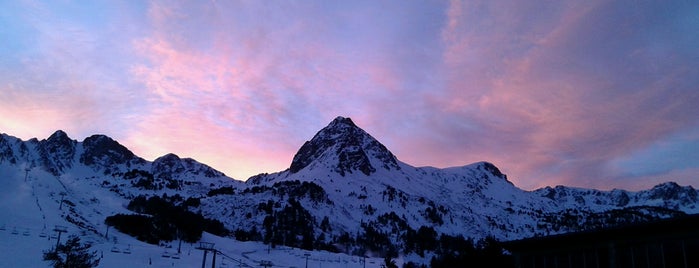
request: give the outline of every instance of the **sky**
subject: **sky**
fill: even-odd
[[[12,0],[0,3],[0,132],[24,139],[46,138],[59,128],[78,141],[93,134],[106,134],[149,161],[169,152],[201,161],[240,181],[262,172],[284,171],[301,145],[338,115],[348,117],[390,149],[401,161],[416,166],[452,167],[485,160],[498,166],[515,185],[527,190],[556,185],[606,189],[618,188],[640,190],[670,180],[699,189],[699,1],[596,0],[582,1],[289,1],[54,1]]]

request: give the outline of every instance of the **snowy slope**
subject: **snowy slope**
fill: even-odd
[[[42,252],[52,248],[57,243],[57,233],[53,231],[56,226],[66,227],[67,233],[62,233],[62,242],[70,235],[78,235],[83,242],[89,242],[101,258],[100,267],[195,267],[202,265],[203,252],[196,249],[196,244],[183,244],[181,253],[176,255],[178,244],[174,241],[160,246],[147,244],[113,229],[109,230],[103,223],[106,216],[118,213],[129,213],[125,206],[129,199],[122,197],[152,192],[148,190],[130,189],[124,191],[116,192],[97,183],[91,168],[75,165],[63,170],[68,172],[59,176],[38,168],[19,168],[7,161],[0,164],[0,182],[4,185],[0,189],[0,251],[2,255],[0,259],[0,267],[45,267],[49,264],[41,260]],[[215,243],[215,248],[225,254],[217,256],[217,267],[238,267],[241,263],[247,267],[257,267],[261,261],[270,260],[276,265],[300,267],[305,264],[306,258],[304,254],[309,254],[309,266],[336,267],[358,266],[361,261],[358,257],[319,251],[311,252],[298,249],[279,247],[268,251],[268,246],[258,242],[240,242],[230,238],[223,238],[205,234],[201,241]],[[378,267],[382,260],[370,257],[366,262],[368,267]],[[210,264],[213,256],[209,254],[206,261]],[[162,193],[167,190],[161,190],[156,193]],[[110,179],[108,176],[99,179]]]

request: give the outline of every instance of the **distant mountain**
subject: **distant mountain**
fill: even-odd
[[[288,169],[276,173],[256,175],[243,182],[226,177],[223,173],[192,159],[167,154],[150,162],[137,156],[116,141],[104,135],[93,135],[80,142],[71,139],[61,130],[44,140],[21,140],[5,134],[0,135],[0,171],[22,173],[44,185],[59,182],[51,192],[65,192],[74,204],[86,208],[60,216],[66,221],[89,231],[101,230],[107,216],[128,212],[127,208],[139,207],[139,214],[148,211],[147,197],[155,197],[220,222],[239,240],[256,240],[310,249],[324,249],[362,255],[403,255],[405,259],[425,263],[429,255],[424,252],[441,252],[438,246],[425,242],[460,238],[509,240],[541,235],[569,232],[664,218],[699,212],[698,191],[690,186],[681,186],[668,182],[643,191],[634,192],[622,190],[603,191],[559,186],[527,191],[517,188],[493,163],[481,162],[452,168],[415,167],[400,161],[382,144],[348,118],[338,117],[298,149]],[[83,215],[78,211],[94,211],[89,215]]]
[[[189,158],[182,159],[173,154],[168,154],[159,158],[152,162],[144,160],[116,141],[106,135],[93,135],[80,142],[69,138],[65,132],[58,130],[47,139],[39,141],[35,139],[24,141],[6,134],[0,134],[0,164],[6,163],[19,168],[30,170],[40,170],[48,173],[55,177],[78,177],[82,176],[94,179],[100,178],[99,185],[108,187],[114,192],[132,192],[132,188],[148,188],[154,190],[167,189],[177,191],[186,190],[182,186],[203,185],[209,179],[219,183],[224,182],[228,184],[235,182],[242,184],[227,177],[222,173],[206,165]],[[137,180],[124,179],[124,174],[133,174],[137,171],[147,175],[138,187]],[[198,189],[204,193],[209,190]],[[126,181],[132,182],[127,185]]]
[[[341,236],[345,234],[376,234],[399,248],[408,246],[406,240],[411,233],[427,226],[438,234],[457,235],[479,239],[489,236],[504,240],[590,229],[676,216],[699,211],[695,189],[690,186],[680,187],[673,183],[662,184],[650,190],[635,192],[621,190],[603,191],[560,186],[543,188],[535,191],[525,191],[514,186],[496,166],[486,161],[459,167],[441,169],[428,167],[414,167],[400,161],[384,146],[347,118],[338,117],[300,148],[288,169],[277,173],[257,175],[248,179],[246,188],[233,195],[213,196],[202,202],[204,211],[220,211],[221,204],[232,205],[236,213],[244,213],[245,217],[221,218],[228,225],[251,231],[256,225],[258,232],[261,223],[271,221],[276,210],[267,208],[284,208],[292,199],[304,208],[317,226],[327,218],[331,232],[323,233],[324,238]],[[281,226],[267,225],[276,228],[285,228]]]

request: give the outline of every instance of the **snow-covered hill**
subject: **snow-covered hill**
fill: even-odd
[[[66,133],[58,131],[45,140],[33,139],[26,141],[4,134],[0,135],[0,181],[3,185],[0,197],[0,226],[30,230],[47,233],[56,225],[67,225],[72,232],[82,234],[106,248],[113,243],[113,237],[158,253],[162,249],[135,240],[112,229],[110,238],[104,238],[106,217],[118,214],[134,214],[126,208],[138,196],[178,197],[189,202],[188,210],[219,221],[239,240],[255,240],[304,248],[340,251],[342,255],[322,255],[328,258],[351,259],[348,254],[376,256],[399,254],[404,261],[424,262],[431,256],[414,249],[417,237],[427,234],[436,239],[441,235],[479,239],[491,236],[502,241],[540,235],[573,231],[699,212],[698,192],[690,186],[681,186],[670,182],[639,192],[620,190],[604,191],[557,186],[528,191],[517,188],[492,163],[480,162],[453,168],[414,167],[397,159],[386,147],[347,118],[338,117],[301,146],[287,170],[252,177],[245,182],[235,180],[197,161],[168,154],[150,162],[137,156],[116,141],[104,135],[94,135],[81,142],[70,139]],[[230,238],[212,238],[226,245],[239,245]]]

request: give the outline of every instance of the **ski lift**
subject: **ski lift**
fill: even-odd
[[[122,253],[127,254],[131,254],[130,244],[129,244],[126,249],[123,250]]]
[[[6,225],[4,224],[2,225],[0,225],[0,230],[5,231],[6,229]]]
[[[23,236],[30,236],[30,232],[27,230],[26,229],[23,233]]]
[[[117,246],[116,247],[116,243],[111,249],[111,252],[118,253],[120,253],[121,252]]]
[[[166,249],[161,255],[161,257],[166,258],[170,258],[170,254]]]
[[[13,231],[10,233],[14,235],[20,234],[19,233],[16,228],[13,228]]]
[[[180,259],[180,254],[178,253],[173,253],[171,256],[172,259]]]
[[[39,235],[39,237],[44,238],[46,238],[48,236],[46,232],[42,230]]]

